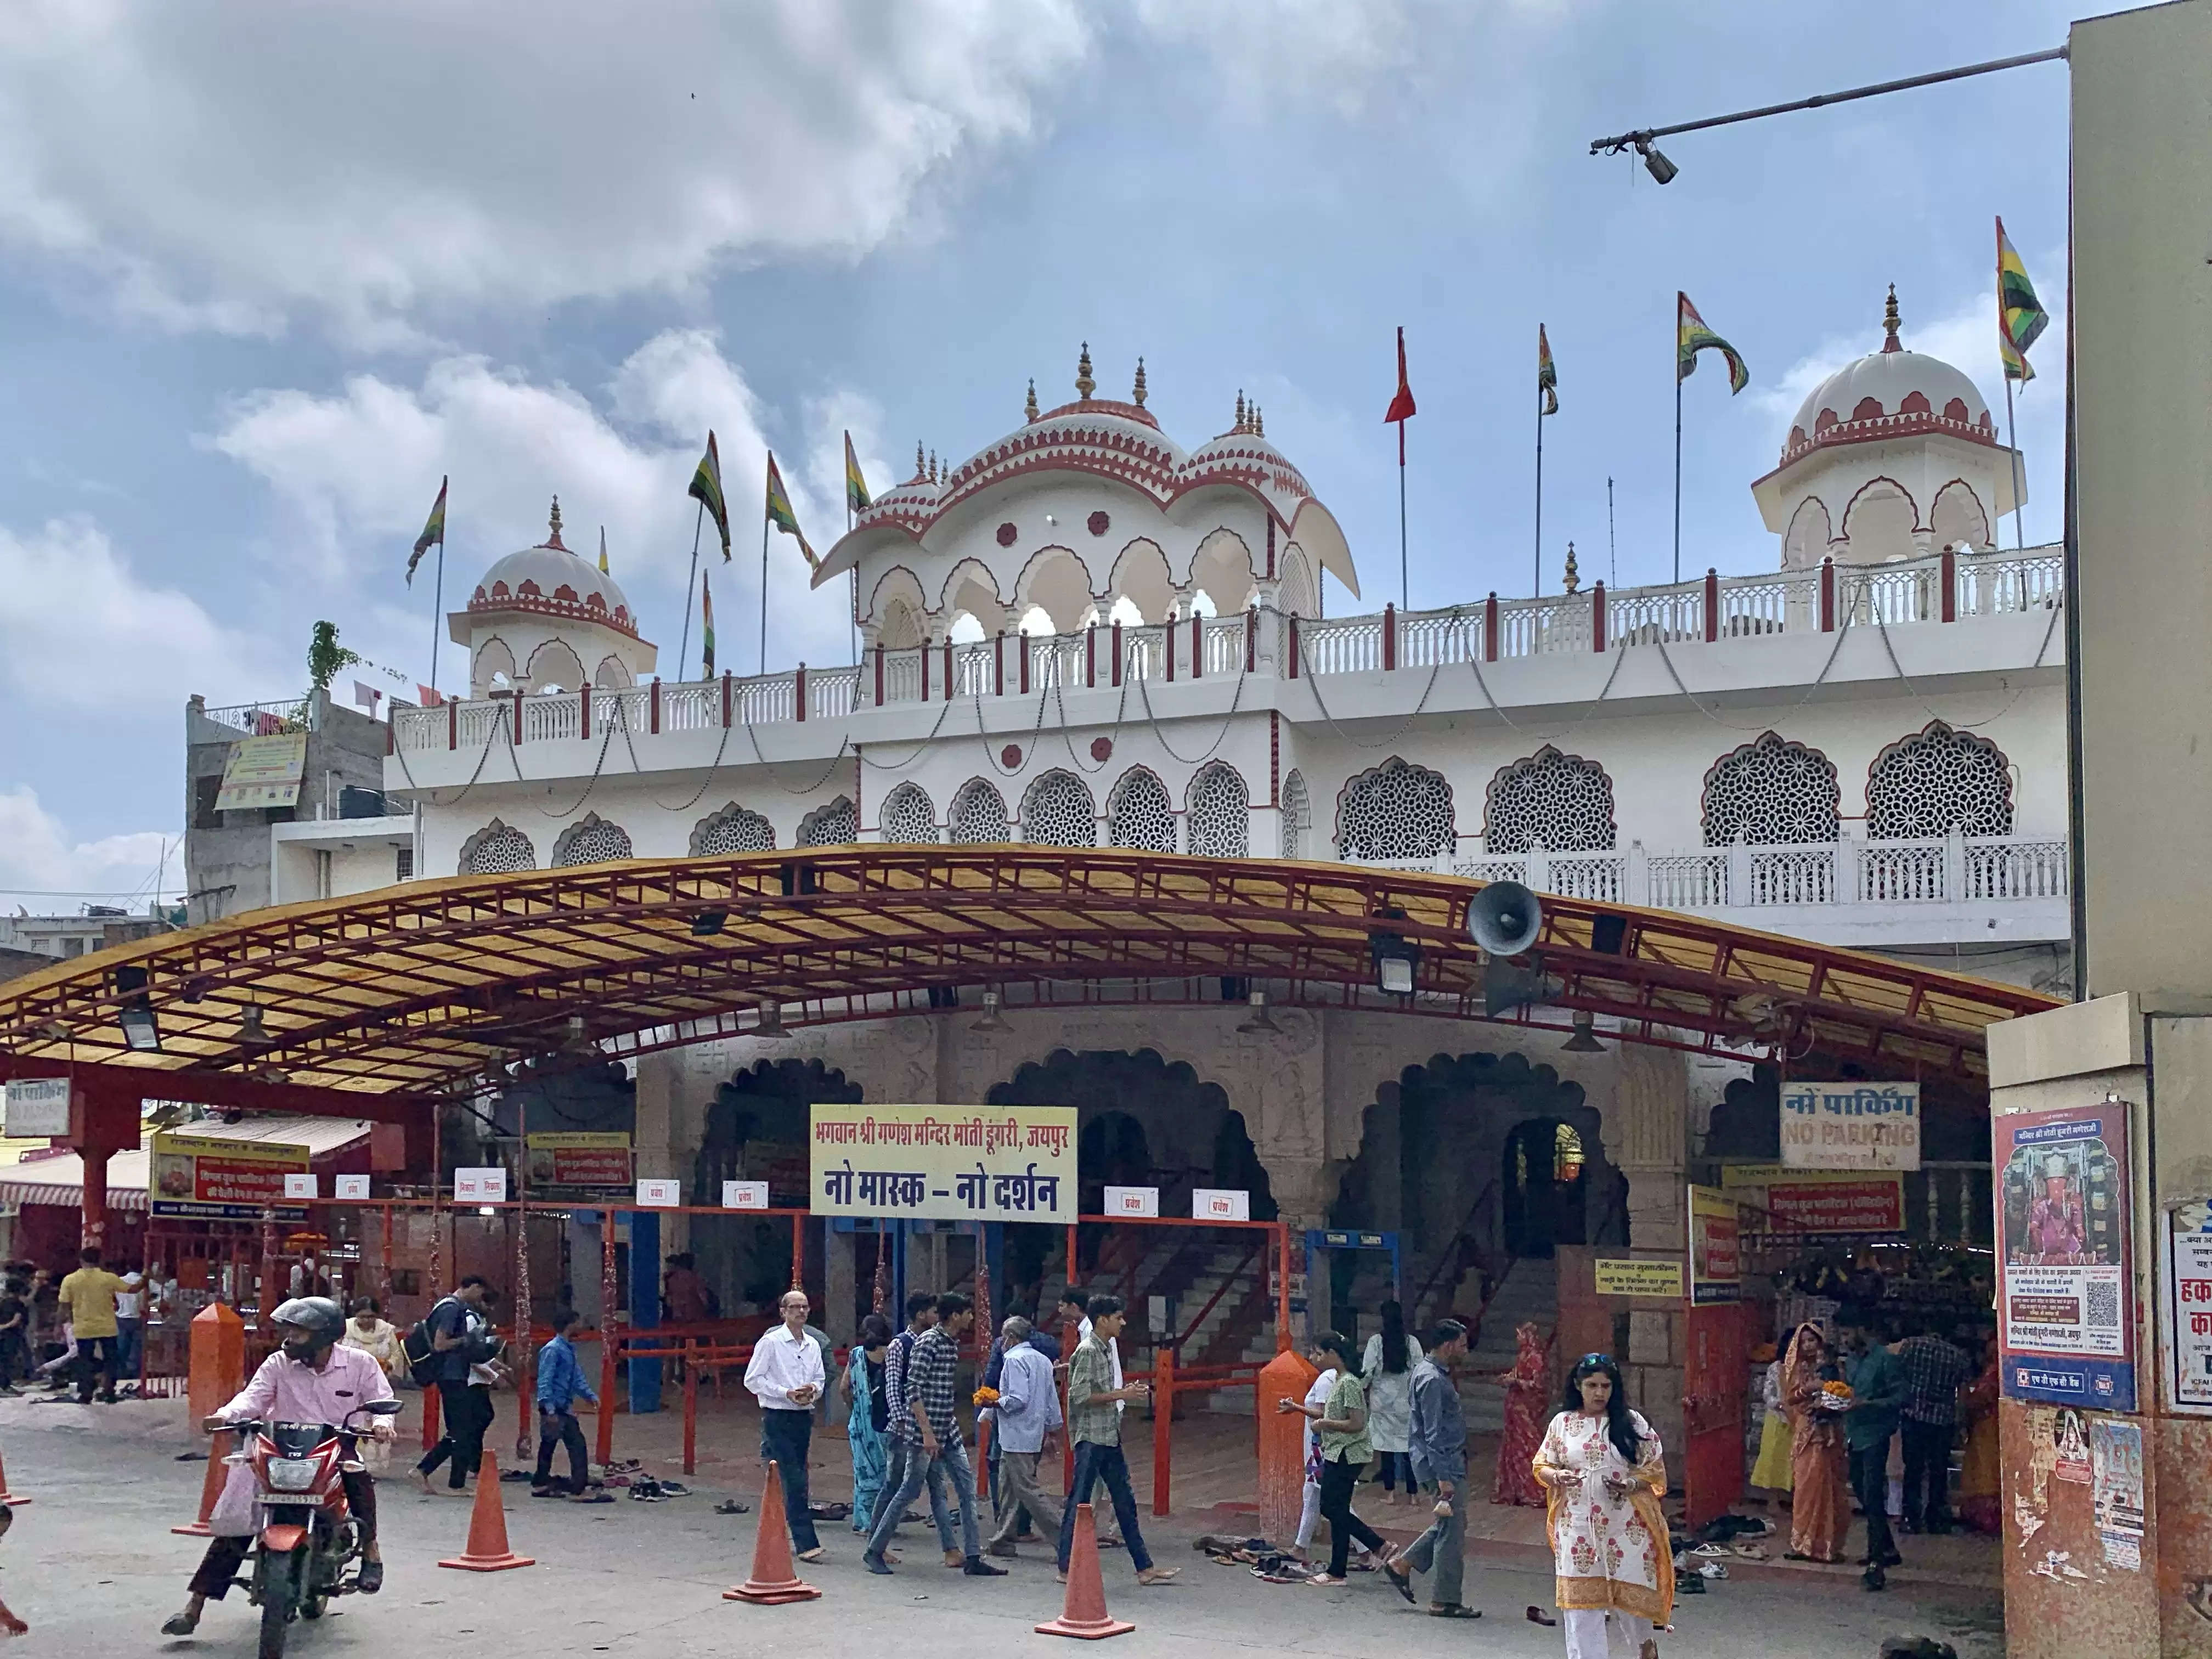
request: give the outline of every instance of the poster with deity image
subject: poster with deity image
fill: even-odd
[[[2130,1256],[2129,1107],[2124,1102],[2105,1102],[2096,1106],[2008,1115],[1993,1119],[1995,1204],[1998,1233],[1998,1304],[2002,1391],[2014,1398],[2115,1411],[2136,1409],[2136,1380]]]

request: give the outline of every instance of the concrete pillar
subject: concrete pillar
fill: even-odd
[[[1625,1042],[1620,1046],[1613,1097],[1602,1113],[1607,1155],[1628,1181],[1629,1243],[1635,1251],[1678,1253],[1686,1264],[1686,1165],[1689,1089],[1686,1060],[1674,1051]],[[1679,1307],[1637,1311],[1632,1317],[1628,1352],[1621,1358],[1630,1398],[1671,1448],[1682,1445],[1683,1310]]]
[[[823,1284],[826,1306],[822,1326],[835,1344],[848,1345],[855,1338],[857,1322],[855,1311],[858,1286],[856,1282],[857,1236],[850,1231],[840,1231],[828,1229]]]

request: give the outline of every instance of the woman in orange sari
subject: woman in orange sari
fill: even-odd
[[[1540,1339],[1535,1323],[1524,1322],[1516,1328],[1518,1351],[1514,1366],[1500,1376],[1505,1386],[1503,1429],[1493,1485],[1492,1504],[1540,1506],[1547,1503],[1545,1492],[1536,1480],[1532,1465],[1547,1427],[1548,1341]]]
[[[1961,1391],[1960,1404],[1969,1425],[1961,1471],[1960,1516],[1974,1531],[1991,1535],[2002,1533],[1997,1407],[2000,1390],[1996,1343],[1990,1340],[1987,1361],[1976,1380]]]
[[[1799,1328],[1784,1366],[1781,1390],[1783,1405],[1792,1430],[1791,1464],[1794,1497],[1791,1515],[1791,1546],[1784,1559],[1841,1562],[1851,1513],[1842,1415],[1819,1404],[1827,1352],[1820,1331],[1809,1322]]]

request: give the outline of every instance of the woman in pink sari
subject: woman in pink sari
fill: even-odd
[[[1536,1325],[1525,1322],[1516,1328],[1518,1347],[1515,1366],[1500,1376],[1506,1387],[1503,1430],[1493,1486],[1492,1504],[1544,1506],[1547,1496],[1535,1478],[1532,1465],[1549,1421],[1547,1376],[1549,1341],[1540,1340]]]

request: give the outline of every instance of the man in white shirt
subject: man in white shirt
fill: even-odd
[[[116,1292],[116,1317],[118,1330],[117,1376],[124,1381],[136,1382],[142,1368],[146,1279],[137,1267],[126,1266],[121,1275],[121,1285]]]
[[[1024,1510],[1034,1517],[1040,1537],[1055,1539],[1061,1527],[1060,1504],[1040,1490],[1038,1468],[1063,1419],[1050,1360],[1029,1343],[1033,1329],[1030,1321],[1018,1316],[1006,1319],[1002,1328],[1004,1359],[994,1412],[995,1443],[1001,1450],[1001,1486],[999,1524],[987,1547],[992,1555],[1011,1558],[1016,1555],[1015,1536]]]
[[[760,1403],[764,1453],[780,1469],[787,1523],[797,1559],[811,1564],[824,1559],[808,1509],[808,1465],[814,1409],[824,1389],[825,1374],[821,1349],[806,1332],[810,1303],[804,1291],[793,1288],[779,1304],[783,1322],[757,1340],[745,1376],[745,1385]]]

